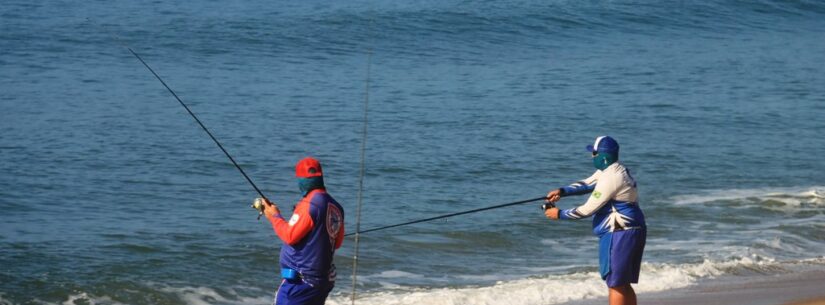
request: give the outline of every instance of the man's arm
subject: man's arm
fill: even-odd
[[[583,194],[592,192],[601,173],[601,171],[596,171],[594,174],[584,180],[578,181],[570,185],[555,189],[549,192],[546,197],[546,201],[549,203],[554,203],[560,200],[561,197],[575,195]],[[547,215],[553,219],[557,219],[557,217],[553,217],[550,215],[558,215],[554,212]],[[549,212],[551,209],[548,209]]]
[[[560,195],[561,197],[584,194],[592,192],[595,189],[597,181],[598,181],[602,171],[597,171],[592,175],[585,179],[560,188]]]
[[[599,180],[592,192],[586,203],[578,207],[559,211],[558,216],[559,219],[571,219],[575,220],[590,217],[613,197],[618,191],[621,185],[620,177],[614,177],[610,176]]]
[[[267,219],[271,222],[273,229],[279,238],[284,242],[290,245],[294,245],[301,241],[312,229],[314,225],[309,209],[310,205],[307,203],[299,204],[295,209],[289,222],[285,221],[280,214],[271,214],[267,213]]]

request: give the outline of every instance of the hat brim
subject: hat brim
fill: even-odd
[[[597,151],[595,150],[593,145],[587,145],[586,148],[587,151],[592,153],[593,152]]]

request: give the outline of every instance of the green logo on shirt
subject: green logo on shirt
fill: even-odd
[[[593,197],[597,199],[599,199],[600,198],[602,194],[600,192],[596,191],[595,190],[592,194],[592,198]]]

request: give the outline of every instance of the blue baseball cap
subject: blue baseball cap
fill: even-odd
[[[614,154],[619,154],[619,145],[616,140],[609,136],[601,136],[595,139],[595,143],[586,147],[587,151],[592,153],[595,152],[602,152]]]

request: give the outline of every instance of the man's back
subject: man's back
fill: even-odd
[[[285,243],[281,249],[280,262],[282,267],[294,269],[309,283],[315,285],[326,284],[335,280],[335,268],[332,260],[335,249],[339,248],[343,240],[344,228],[344,211],[339,203],[323,189],[317,189],[306,195],[295,207],[290,223],[296,223],[306,216],[312,221],[308,224],[312,227],[303,238],[293,244]]]

